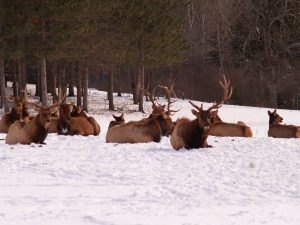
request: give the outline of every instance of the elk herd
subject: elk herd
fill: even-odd
[[[208,136],[253,137],[251,128],[241,121],[237,123],[231,123],[223,122],[218,114],[218,109],[232,96],[232,88],[228,79],[223,75],[223,80],[219,82],[223,91],[223,97],[211,105],[208,109],[204,109],[202,104],[200,107],[191,101],[188,101],[193,108],[191,111],[195,118],[191,119],[183,117],[174,122],[171,117],[175,113],[179,111],[170,109],[172,104],[170,90],[165,86],[157,85],[164,91],[168,101],[167,105],[163,105],[156,103],[154,94],[156,89],[151,93],[145,90],[145,93],[152,103],[152,112],[148,117],[137,121],[133,121],[125,122],[123,113],[119,116],[113,115],[114,120],[110,122],[106,135],[106,143],[136,143],[159,142],[161,141],[162,136],[170,137],[170,143],[175,150],[183,148],[190,149],[212,147],[207,142]],[[84,136],[93,135],[99,135],[101,130],[99,124],[93,117],[89,117],[81,108],[72,103],[63,103],[64,97],[58,102],[47,107],[43,107],[27,100],[27,96],[23,97],[13,97],[8,100],[14,103],[11,111],[2,115],[0,122],[0,133],[7,133],[5,140],[5,144],[29,144],[31,143],[44,144],[46,138],[49,133],[56,133],[59,135],[80,135]],[[300,138],[300,127],[291,125],[282,125],[283,118],[279,116],[276,109],[272,112],[268,110],[269,122],[268,136],[276,138]],[[30,115],[28,111],[29,106],[38,113],[34,116]]]

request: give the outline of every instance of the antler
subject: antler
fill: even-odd
[[[171,91],[173,88],[175,84],[172,84],[170,88],[166,86],[158,85],[157,85],[158,87],[163,89],[165,91],[168,102],[167,108],[167,112],[171,114],[171,113],[175,113],[179,111],[180,110],[170,110],[171,103],[172,104],[176,101],[171,101]]]
[[[223,90],[223,96],[222,100],[219,100],[221,101],[215,103],[210,107],[209,107],[207,111],[211,111],[211,110],[220,108],[225,102],[229,100],[232,94],[233,90],[233,88],[229,86],[231,85],[230,80],[226,79],[225,75],[223,75],[223,81],[224,82],[220,81],[220,85],[222,86]],[[230,91],[229,89],[230,88]]]
[[[149,97],[149,98],[152,103],[153,110],[154,109],[161,109],[161,107],[160,107],[155,103],[155,99],[154,94],[156,90],[156,87],[155,87],[152,92],[151,94],[149,90],[144,90],[145,95]]]
[[[203,111],[203,104],[201,104],[201,108],[195,104],[191,101],[189,101],[190,104],[200,112],[201,111]]]

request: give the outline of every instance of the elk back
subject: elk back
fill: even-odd
[[[83,136],[94,135],[95,133],[93,125],[85,118],[83,117],[71,117],[71,119],[69,125],[69,134],[72,135],[81,135]]]
[[[212,136],[221,136],[226,137],[224,136],[233,137],[251,137],[253,136],[251,128],[247,126],[240,123],[240,124],[229,123],[221,122],[215,122],[210,128],[208,134]]]
[[[120,125],[115,126],[111,128],[107,131],[106,140],[107,143],[139,143],[156,142],[160,142],[161,138],[161,130],[160,126],[156,120],[152,119],[144,119],[140,121],[133,121]]]
[[[291,125],[283,125],[277,124],[279,125],[271,125],[269,126],[268,135],[269,137],[280,138],[299,138],[300,136],[300,127],[295,126]]]

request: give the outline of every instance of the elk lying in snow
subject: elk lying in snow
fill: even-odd
[[[123,112],[120,116],[118,116],[112,115],[115,120],[111,121],[110,122],[108,128],[109,129],[115,126],[120,125],[125,123],[124,114]]]
[[[300,127],[299,127],[292,125],[284,125],[280,124],[283,120],[283,118],[278,114],[276,108],[273,112],[269,111],[268,110],[269,120],[269,126],[268,135],[269,137],[280,138],[299,138],[300,136]]]
[[[251,128],[247,126],[246,125],[244,122],[240,121],[237,123],[229,123],[223,122],[219,116],[217,115],[218,111],[213,111],[217,114],[216,115],[212,117],[211,126],[208,134],[212,136],[219,136],[226,137],[224,136],[234,137],[251,137],[253,136]]]
[[[153,111],[149,117],[138,121],[133,121],[109,128],[106,137],[106,143],[139,143],[156,142],[160,142],[162,135],[166,135],[167,136],[172,133],[174,126],[171,117],[171,113],[176,111],[170,110],[170,105],[172,102],[168,98],[168,106],[166,111],[164,106],[155,104],[153,97],[149,95],[150,99],[152,103],[152,107]]]
[[[93,135],[99,135],[100,131],[100,127],[99,125],[94,118],[90,117],[88,117],[83,111],[81,112],[85,115],[81,114],[73,117],[70,115],[74,108],[74,104],[60,104],[59,111],[59,118],[57,128],[57,133],[61,135],[80,135],[84,136]]]
[[[170,140],[172,147],[176,150],[183,148],[190,149],[195,148],[199,148],[212,147],[207,144],[207,139],[212,120],[213,122],[217,114],[215,110],[216,110],[222,106],[224,102],[228,100],[231,96],[232,92],[232,87],[229,92],[230,82],[224,77],[224,83],[220,82],[223,89],[223,99],[220,101],[214,104],[205,111],[202,106],[200,107],[196,105],[190,101],[188,102],[196,109],[192,109],[192,113],[196,116],[196,119],[192,120],[186,118],[182,118],[178,119]]]
[[[38,112],[38,114],[30,120],[26,121],[27,122],[21,121],[17,121],[12,125],[10,127],[7,135],[5,141],[6,144],[18,144],[16,143],[24,144],[37,143],[44,144],[44,141],[47,136],[48,132],[48,128],[50,124],[50,117],[51,113],[57,111],[58,105],[60,104],[55,104],[48,107],[43,107],[38,105],[34,103],[27,103],[33,106],[34,110]]]
[[[94,131],[94,135],[99,135],[101,130],[100,127],[100,126],[97,122],[93,117],[89,117],[83,110],[81,106],[75,106],[75,104],[71,113],[71,116],[74,117],[81,117],[86,119],[93,127]]]
[[[12,98],[13,102],[13,106],[10,112],[4,113],[0,121],[0,133],[7,133],[9,129],[10,126],[16,121],[24,118],[29,116],[28,109],[27,100],[22,97],[14,97]]]

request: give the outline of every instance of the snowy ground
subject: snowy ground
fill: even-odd
[[[107,106],[104,93],[91,90],[91,112],[101,125],[102,131],[100,137],[67,137],[50,134],[46,140],[47,146],[36,145],[24,146],[19,145],[9,146],[0,141],[0,225],[77,225],[81,224],[118,225],[214,225],[243,224],[300,225],[300,140],[292,139],[275,139],[266,137],[268,126],[267,108],[244,107],[225,105],[220,109],[220,115],[223,120],[230,122],[242,120],[252,127],[255,138],[223,138],[209,137],[208,142],[215,148],[173,151],[168,138],[164,138],[161,143],[137,144],[105,144],[105,136],[108,124],[111,119],[110,112],[104,110]],[[126,112],[126,120],[137,120],[146,116],[139,113],[130,113],[133,108],[129,103],[130,97],[126,96],[122,98],[116,98],[116,106]],[[300,111],[278,110],[279,114],[283,116],[285,124],[300,124]],[[184,101],[177,101],[174,107],[182,109],[173,118],[184,116],[192,117],[190,105]],[[5,134],[1,134],[0,138],[4,138]],[[150,105],[145,108],[150,111]]]

